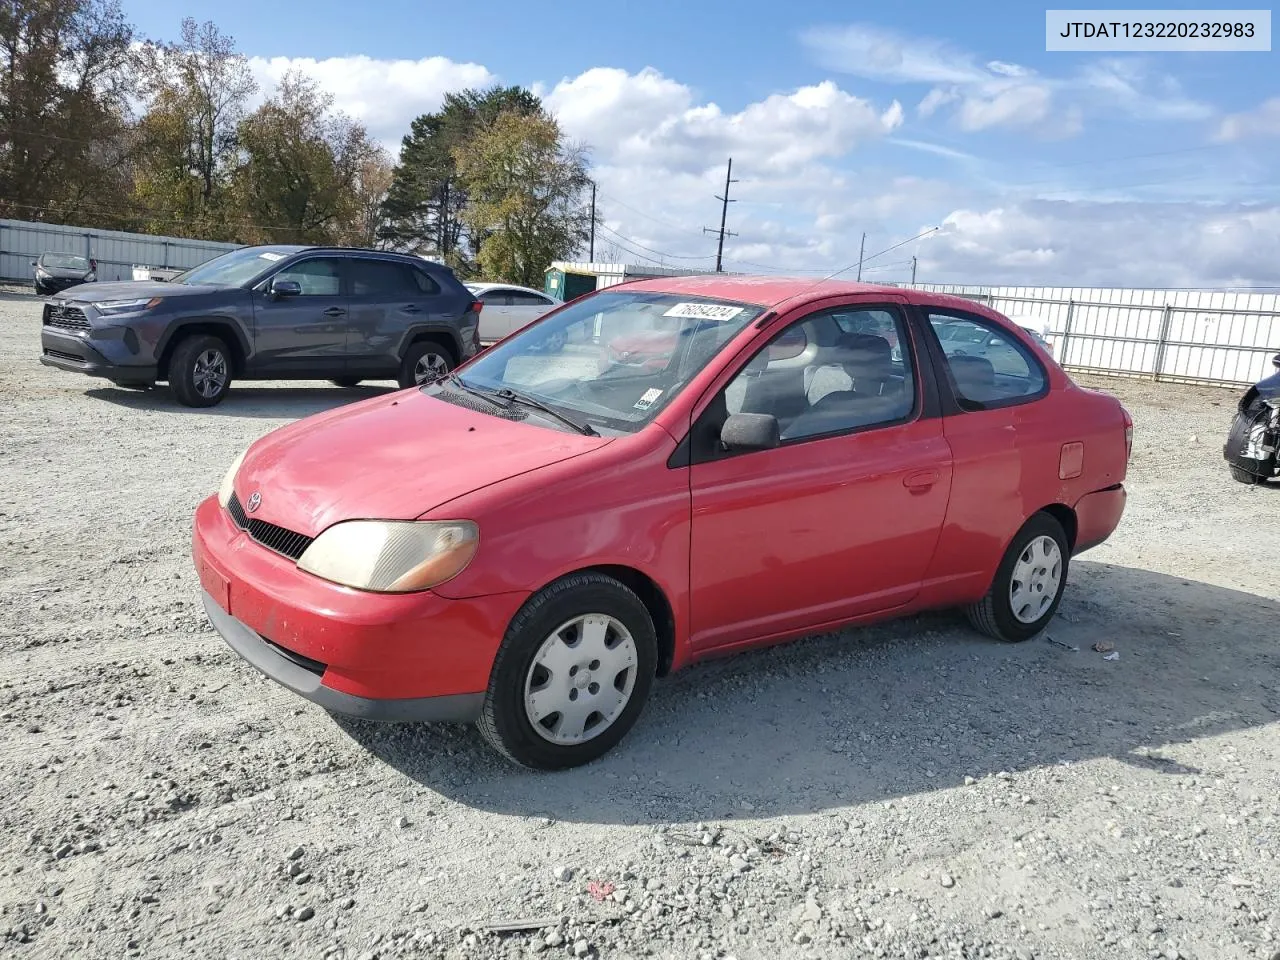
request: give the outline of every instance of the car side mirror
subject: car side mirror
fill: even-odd
[[[720,440],[724,449],[742,451],[773,449],[780,445],[780,428],[776,417],[768,414],[746,413],[737,413],[729,415],[721,429]]]
[[[273,279],[270,284],[269,291],[274,298],[294,297],[301,295],[301,290],[300,283],[296,281]]]

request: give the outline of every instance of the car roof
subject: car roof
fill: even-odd
[[[851,281],[775,275],[736,275],[709,274],[645,279],[602,288],[606,291],[622,289],[697,296],[735,301],[770,308],[788,300],[788,306],[800,306],[832,297],[862,294],[880,294],[904,299],[909,303],[961,310],[976,315],[1008,322],[1006,318],[985,305],[968,298],[911,288]]]
[[[498,282],[471,282],[469,281],[464,284],[473,291],[480,292],[497,289],[506,290],[516,290],[546,296],[545,292],[529,287],[513,284]]]

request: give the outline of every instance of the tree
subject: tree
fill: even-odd
[[[412,122],[410,133],[404,138],[383,209],[385,223],[380,236],[393,247],[436,255],[466,274],[473,266],[477,247],[465,233],[463,214],[467,203],[466,190],[458,179],[454,151],[504,111],[533,116],[541,111],[539,98],[524,88],[495,86],[483,91],[469,89],[446,95],[439,111],[419,116]]]
[[[240,218],[252,225],[241,229],[242,238],[257,242],[336,243],[358,218],[357,184],[361,165],[374,152],[364,127],[349,118],[332,112],[333,97],[320,92],[314,80],[292,71],[281,80],[276,95],[243,120],[237,132],[243,159],[234,176],[234,187]]]
[[[78,221],[86,225],[125,226],[129,218],[118,198],[126,192],[125,137],[129,97],[134,87],[133,33],[115,0],[6,0],[0,7],[0,214],[29,220]]]
[[[556,120],[543,112],[532,116],[507,110],[455,151],[458,174],[469,196],[464,219],[478,243],[478,263],[485,276],[540,289],[545,269],[552,261],[569,257],[588,240],[592,214],[587,196],[590,185],[584,147],[566,145]]]
[[[183,19],[179,44],[149,44],[143,51],[143,87],[151,102],[138,127],[136,141],[135,195],[156,228],[180,222],[188,235],[211,239],[227,239],[232,234],[225,222],[225,192],[237,161],[236,129],[249,100],[258,90],[245,57],[236,52],[233,39],[222,34],[211,21],[200,25],[192,18]]]
[[[392,182],[393,168],[389,154],[381,145],[370,144],[366,155],[359,160],[353,184],[355,207],[355,218],[349,229],[347,242],[354,246],[375,247],[385,245],[385,240],[382,236],[386,223],[383,213],[383,206]]]

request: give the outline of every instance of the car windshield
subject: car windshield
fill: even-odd
[[[695,376],[729,340],[764,312],[761,306],[688,295],[637,291],[603,292],[572,303],[493,347],[460,371],[459,386],[486,393],[508,390],[538,402],[600,432],[633,432],[645,424]],[[455,388],[446,380],[432,388],[433,392]]]
[[[265,250],[261,248],[241,248],[209,260],[174,278],[171,282],[192,285],[229,286],[240,286],[253,279],[290,254],[293,251]]]
[[[89,271],[90,267],[89,261],[83,257],[68,254],[46,253],[41,258],[43,265],[49,267]]]

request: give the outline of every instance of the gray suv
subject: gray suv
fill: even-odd
[[[77,287],[53,297],[43,305],[42,364],[105,378],[121,386],[142,387],[166,380],[180,404],[206,408],[222,401],[233,379],[328,379],[340,386],[353,386],[365,379],[395,379],[404,388],[436,379],[479,351],[478,327],[480,304],[447,267],[412,256],[369,250],[278,245],[240,248],[211,260],[167,282],[109,282]]]

